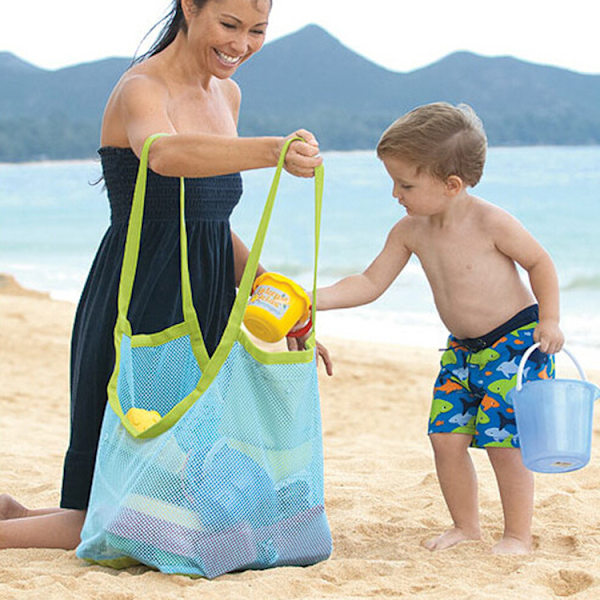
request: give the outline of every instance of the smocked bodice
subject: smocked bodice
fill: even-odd
[[[199,178],[185,178],[186,221],[198,220],[209,221],[228,220],[242,193],[242,181],[239,173]],[[101,159],[104,178],[111,210],[111,222],[114,224],[128,221],[139,164],[139,160],[130,148],[103,147],[98,150]],[[179,201],[180,179],[176,177],[167,177],[159,175],[148,169],[148,175],[144,214],[144,222],[158,220],[179,220]]]

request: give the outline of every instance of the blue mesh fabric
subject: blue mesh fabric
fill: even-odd
[[[123,335],[120,348],[119,376],[117,382],[117,392],[124,414],[132,407],[158,411],[163,416],[194,390],[201,376],[201,372],[191,348],[190,336],[185,336],[174,339],[157,346],[132,347],[132,342],[129,336]]]
[[[324,510],[320,411],[315,363],[260,364],[237,341],[210,387],[171,428],[154,438],[137,439],[129,434],[109,404],[105,412],[89,508],[77,553],[80,558],[108,564],[127,556],[165,572],[215,577],[231,570],[258,569],[283,565],[309,565],[329,557],[332,539]],[[129,406],[158,410],[163,416],[197,384],[199,373],[187,336],[155,347],[132,348],[129,338],[123,337],[119,392],[125,413]]]

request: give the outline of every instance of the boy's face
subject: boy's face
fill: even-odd
[[[444,211],[448,206],[448,192],[446,183],[425,172],[419,172],[415,165],[399,158],[383,156],[383,163],[393,182],[393,190],[392,194],[406,210],[409,216],[430,216]]]

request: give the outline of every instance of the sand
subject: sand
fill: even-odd
[[[501,536],[502,516],[495,480],[484,452],[472,451],[480,479],[480,501],[484,539],[434,554],[424,548],[422,542],[449,526],[449,517],[439,490],[426,430],[431,388],[439,356],[437,351],[325,339],[335,361],[335,376],[329,379],[320,368],[325,460],[325,498],[335,547],[331,559],[309,568],[283,568],[226,575],[211,581],[165,575],[140,566],[121,571],[85,565],[71,550],[0,550],[0,599],[62,599],[160,600],[201,598],[224,600],[390,598],[485,600],[498,598],[540,600],[550,598],[600,599],[600,508],[598,488],[600,477],[600,427],[595,415],[592,458],[588,467],[569,474],[536,475],[536,497],[534,522],[535,550],[531,555],[500,557],[490,553],[491,544]],[[27,294],[6,278],[0,278],[0,492],[8,492],[33,508],[58,505],[63,456],[68,442],[68,394],[69,336],[75,307],[70,303],[54,301],[42,294]],[[600,383],[600,373],[587,373],[592,382]]]

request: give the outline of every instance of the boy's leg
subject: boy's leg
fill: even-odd
[[[493,548],[493,552],[501,554],[525,554],[530,552],[532,544],[531,529],[534,495],[534,475],[523,465],[520,448],[509,448],[487,447],[487,451],[497,479],[504,515],[504,530],[503,537]]]
[[[456,433],[434,433],[429,436],[433,447],[437,474],[441,489],[453,521],[454,526],[439,536],[427,541],[424,546],[431,550],[441,550],[467,540],[475,540],[480,538],[478,506],[477,477],[468,449],[472,439],[471,435]]]
[[[482,402],[477,419],[478,426],[475,438],[477,445],[486,449],[495,472],[501,498],[505,521],[503,539],[492,548],[495,553],[518,554],[531,552],[531,526],[533,506],[534,486],[533,474],[523,465],[520,449],[520,443],[513,406],[507,398],[510,391],[514,386],[516,377],[513,373],[526,349],[532,344],[536,321],[513,330],[491,346],[496,355],[488,363],[479,363],[485,376],[480,383],[486,392],[486,403]],[[554,377],[554,358],[537,350],[531,356],[524,373],[524,381]]]

